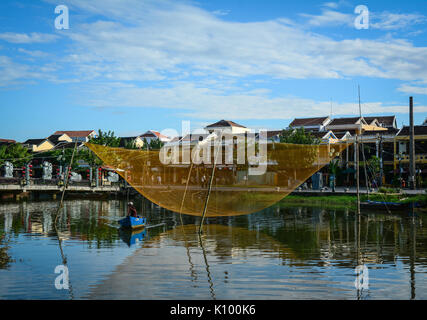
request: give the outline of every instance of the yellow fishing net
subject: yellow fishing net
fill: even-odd
[[[105,164],[110,166],[141,194],[156,204],[172,211],[190,215],[201,216],[206,206],[206,217],[239,215],[248,214],[259,211],[274,204],[289,194],[316,172],[336,157],[346,148],[346,144],[306,145],[279,143],[270,143],[265,146],[266,158],[259,161],[265,165],[264,170],[257,174],[253,174],[254,167],[249,161],[239,162],[236,144],[229,146],[232,155],[226,153],[228,147],[220,146],[205,149],[205,153],[193,158],[189,162],[184,155],[185,149],[182,145],[175,147],[175,160],[165,164],[160,151],[133,150],[107,147],[87,142],[86,146],[96,154]],[[196,147],[191,145],[190,150],[193,157]],[[170,156],[171,149],[162,155]],[[245,159],[251,158],[248,151]],[[208,161],[200,161],[201,157]]]

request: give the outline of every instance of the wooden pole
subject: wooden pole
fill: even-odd
[[[414,133],[414,129],[413,108],[413,98],[412,95],[409,99],[409,107],[410,129],[410,144],[409,148],[410,156],[409,177],[409,186],[412,190],[416,190],[415,169],[415,152]]]
[[[359,140],[358,138],[359,134],[357,131],[356,136],[355,148],[356,152],[356,181],[357,199],[357,212],[359,216],[360,214],[360,190],[359,171]]]

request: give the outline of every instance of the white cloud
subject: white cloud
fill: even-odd
[[[340,25],[354,26],[354,22],[355,16],[351,14],[342,13],[334,10],[322,10],[322,15],[301,14],[301,16],[307,18],[307,24],[317,27],[334,26],[342,26]]]
[[[48,34],[38,33],[34,32],[29,34],[23,33],[18,33],[7,32],[3,33],[0,33],[0,40],[3,40],[12,43],[22,44],[37,43],[45,43],[54,41],[59,37],[56,35],[52,34]]]
[[[405,84],[403,85],[401,85],[398,89],[399,91],[410,94],[414,94],[427,95],[427,87],[414,86]]]
[[[16,63],[10,58],[6,56],[0,56],[0,87],[14,85],[21,83],[23,79],[36,79],[41,78],[42,74],[36,71],[32,70],[29,66],[22,64]]]
[[[418,14],[399,14],[387,12],[376,14],[371,14],[372,22],[370,23],[370,27],[376,29],[389,30],[393,30],[402,29],[412,25],[421,24],[427,22],[427,18],[425,16]]]
[[[97,87],[87,88],[81,97],[85,101],[89,101],[89,106],[100,107],[153,107],[169,109],[177,111],[167,111],[179,116],[196,119],[290,119],[295,117],[320,116],[327,114],[330,109],[330,101],[318,101],[297,97],[271,97],[265,92],[241,91],[230,94],[225,91],[200,87],[193,83],[178,83],[175,87],[163,88],[148,87],[144,88],[132,87],[123,87],[117,84],[112,88],[100,82]],[[363,104],[363,114],[402,113],[407,113],[407,105],[389,104],[378,102],[368,102]],[[358,104],[344,102],[342,103],[334,103],[334,110],[339,110],[340,115],[358,114]],[[427,112],[427,106],[415,106],[415,112]]]
[[[325,2],[327,3],[323,3],[322,6],[334,9],[337,9],[339,5],[337,2]]]
[[[66,60],[80,79],[115,79],[121,81],[152,81],[179,78],[183,79],[195,76],[208,79],[240,78],[248,76],[264,76],[281,79],[338,78],[361,76],[408,80],[427,79],[427,47],[415,47],[412,43],[401,40],[368,40],[352,39],[337,41],[331,38],[307,31],[296,25],[282,19],[259,22],[240,23],[223,21],[218,17],[197,7],[183,3],[162,1],[156,2],[122,1],[92,1],[72,0],[70,4],[81,10],[85,10],[97,15],[98,21],[81,25],[74,25],[67,34],[73,42]],[[324,11],[323,18],[313,18],[312,23],[330,22],[353,23],[348,15],[330,11]],[[108,21],[99,19],[99,15],[108,15]]]
[[[228,15],[230,12],[230,10],[218,9],[220,10],[216,10],[212,12],[214,15],[223,16]]]
[[[186,2],[160,0],[152,1],[126,0],[122,1],[104,0],[70,0],[64,2],[74,11],[94,15],[84,24],[75,23],[65,34],[72,43],[66,49],[67,55],[57,63],[70,72],[58,74],[63,78],[50,77],[51,81],[90,81],[85,87],[86,93],[80,96],[82,105],[106,107],[126,106],[139,107],[158,107],[184,110],[185,116],[203,119],[227,118],[246,119],[289,119],[296,116],[323,115],[330,109],[330,101],[325,102],[293,97],[274,97],[264,90],[243,89],[246,77],[261,77],[267,81],[278,79],[330,79],[360,77],[395,79],[407,81],[427,81],[427,47],[418,47],[406,40],[388,38],[376,40],[356,39],[335,40],[331,37],[311,32],[285,19],[256,22],[232,22],[221,20],[221,17]],[[320,17],[306,15],[312,25],[325,23],[346,24],[353,23],[353,16],[325,9]],[[388,105],[373,101],[377,113],[406,112],[407,107],[394,104]],[[51,74],[48,67],[33,72],[18,65],[20,71],[8,78],[38,78],[43,70]],[[344,115],[358,113],[354,103],[342,103],[337,106]],[[97,86],[96,82],[102,82],[102,86]],[[419,106],[417,110],[427,110]]]
[[[38,50],[28,50],[21,48],[19,48],[18,51],[19,52],[30,56],[36,58],[43,58],[48,56],[49,54],[46,52],[45,52]]]

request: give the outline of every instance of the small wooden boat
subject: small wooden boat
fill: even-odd
[[[144,217],[134,217],[128,216],[118,221],[122,228],[127,228],[133,229],[145,227],[146,223],[146,218]]]
[[[418,207],[417,203],[410,203],[412,202],[407,203],[387,202],[366,200],[368,201],[365,201],[360,203],[360,207],[363,209],[387,210],[402,210],[414,208]]]

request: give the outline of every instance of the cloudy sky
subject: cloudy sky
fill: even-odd
[[[222,119],[228,119],[255,128],[285,128],[294,117],[357,115],[358,111],[357,85],[361,87],[362,113],[366,115],[397,115],[399,124],[408,123],[408,96],[414,96],[416,123],[421,123],[427,115],[427,7],[424,0],[390,1],[380,0],[360,1],[344,0],[332,2],[317,1],[203,0],[195,1],[165,0],[30,0],[24,1],[2,0],[0,4],[0,100],[1,116],[0,137],[21,140],[46,137],[56,130],[110,129],[123,136],[140,134],[149,129],[181,128],[181,120],[190,120],[192,129]],[[69,29],[55,29],[55,8],[65,4],[69,10]],[[354,9],[361,4],[369,8],[369,29],[357,29],[354,22],[358,15]]]

